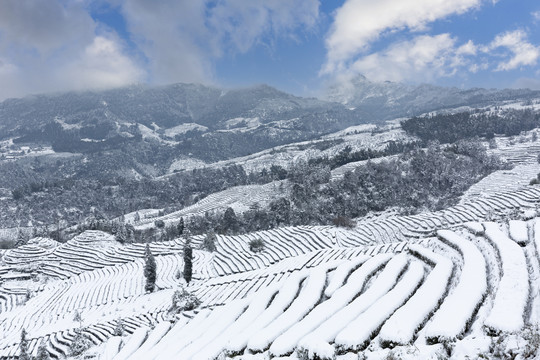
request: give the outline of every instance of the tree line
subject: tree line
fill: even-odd
[[[540,113],[529,109],[518,110],[514,109],[508,109],[491,112],[461,112],[453,114],[438,114],[422,117],[414,117],[401,122],[402,128],[407,132],[418,137],[424,141],[438,141],[442,143],[451,143],[463,139],[478,137],[483,137],[487,139],[493,138],[496,134],[508,136],[518,135],[523,131],[531,130],[540,126]]]

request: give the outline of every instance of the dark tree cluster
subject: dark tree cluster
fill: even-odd
[[[233,209],[227,209],[223,215],[213,214],[191,218],[189,227],[195,233],[203,233],[209,229],[214,229],[221,234],[229,234],[254,231],[289,225],[328,224],[347,227],[354,226],[351,218],[362,216],[371,211],[381,211],[394,207],[405,213],[411,213],[423,210],[438,210],[454,204],[460,196],[473,184],[494,171],[506,167],[496,157],[488,156],[482,144],[475,140],[463,140],[451,145],[442,146],[434,142],[425,149],[417,149],[404,153],[395,159],[378,162],[369,162],[347,173],[341,179],[330,180],[330,167],[317,164],[301,163],[289,171],[290,187],[290,196],[277,198],[270,202],[269,206],[263,208],[256,205],[241,214],[235,214]]]
[[[407,132],[420,138],[425,141],[431,141],[435,140],[444,143],[451,143],[461,139],[472,138],[476,136],[483,137],[488,139],[493,138],[495,134],[510,136],[517,135],[523,131],[527,131],[535,128],[540,127],[540,113],[529,109],[519,110],[510,109],[502,112],[490,113],[484,113],[464,112],[453,114],[440,114],[424,117],[416,117],[406,120],[401,123],[402,128]]]

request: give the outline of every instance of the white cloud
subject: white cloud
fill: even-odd
[[[95,25],[91,17],[83,7],[78,2],[62,2],[58,0],[44,0],[40,1],[30,0],[1,0],[0,5],[0,51],[5,51],[8,46],[19,46],[25,49],[31,49],[38,51],[40,55],[48,55],[52,52],[62,47],[83,45],[92,41]]]
[[[125,0],[122,5],[122,10],[130,31],[135,37],[135,41],[149,62],[152,81],[157,83],[184,82],[211,82],[213,78],[212,67],[215,60],[229,53],[245,52],[261,42],[271,41],[277,37],[293,35],[297,29],[313,27],[318,18],[319,0],[304,0],[291,6],[290,0],[274,0],[270,1],[258,0],[223,0],[219,1],[199,0],[163,0],[159,2],[152,0]]]
[[[158,1],[150,0],[126,0],[122,6],[122,11],[128,27],[139,49],[147,59],[151,79],[157,83],[170,83],[174,81],[193,82],[207,82],[210,78],[211,64],[204,55],[210,45],[205,41],[210,35],[205,26],[205,0],[185,0],[181,1],[171,0]]]
[[[470,40],[469,41],[458,48],[456,52],[458,53],[456,54],[472,55],[476,55],[477,51],[477,46],[472,42],[474,41]]]
[[[66,84],[65,88],[76,89],[81,89],[92,88],[96,89],[117,87],[121,86],[142,80],[144,72],[134,64],[130,58],[123,54],[120,46],[113,38],[109,38],[102,36],[96,36],[91,44],[87,46],[80,56],[58,72],[57,77],[64,80]]]
[[[475,46],[470,42],[456,48],[456,40],[447,33],[434,36],[423,35],[416,37],[410,41],[406,41],[393,44],[386,49],[363,57],[354,62],[350,70],[353,74],[360,73],[375,81],[406,81],[410,80],[419,81],[431,81],[438,77],[451,76],[460,68],[470,65],[470,61],[464,56],[474,54]]]
[[[526,33],[522,30],[517,30],[497,35],[493,41],[483,51],[490,52],[502,48],[508,50],[510,57],[508,60],[500,62],[497,66],[496,71],[504,71],[516,69],[525,66],[530,66],[535,65],[540,57],[540,47],[534,45],[528,42]]]
[[[538,11],[532,12],[531,14],[532,16],[535,21],[540,21],[540,10]]]
[[[258,0],[244,1],[246,0],[226,0],[218,3],[211,11],[209,22],[219,36],[223,47],[223,41],[231,43],[238,51],[245,52],[257,42],[261,40],[266,33],[274,36],[293,35],[297,27],[312,27],[316,23],[319,13],[319,0],[307,0],[296,2],[292,7],[290,0],[276,0],[272,1]]]
[[[460,14],[480,6],[482,0],[417,0],[413,1],[395,0],[347,0],[344,5],[336,11],[333,25],[326,40],[327,54],[327,60],[321,73],[333,73],[347,68],[349,62],[368,49],[370,43],[377,39],[387,31],[393,31],[407,28],[414,31],[425,28],[427,24],[453,14]]]
[[[0,85],[0,100],[9,97],[17,97],[32,93],[70,90],[74,89],[103,88],[125,85],[141,80],[145,73],[124,53],[121,41],[113,33],[103,33],[99,25],[95,23],[82,2],[78,1],[48,0],[1,0],[0,5]]]
[[[290,0],[159,0],[0,0],[0,99],[32,93],[78,89],[120,86],[143,80],[155,83],[190,82],[210,82],[214,81],[213,68],[218,58],[245,52],[258,45],[272,48],[274,40],[281,37],[295,38],[300,32],[311,28],[317,23],[319,15],[319,0],[302,0],[291,6]],[[119,10],[124,17],[131,47],[126,49],[124,41],[110,28],[95,21],[90,12],[104,8]]]

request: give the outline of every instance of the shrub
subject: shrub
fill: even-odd
[[[343,216],[339,216],[335,218],[332,221],[335,226],[342,227],[352,228],[356,226],[356,223],[351,219],[347,217]]]
[[[50,355],[47,349],[46,350],[46,345],[44,340],[41,340],[37,351],[36,360],[48,360],[50,359]]]
[[[179,313],[183,311],[187,311],[192,310],[198,307],[202,302],[193,294],[187,291],[183,288],[179,289],[181,290],[176,290],[173,295],[172,300],[172,304],[169,312],[175,313]]]
[[[69,347],[69,352],[71,356],[76,356],[80,355],[90,348],[92,344],[91,342],[86,335],[84,335],[81,329],[77,329],[75,330],[76,334],[74,338]]]
[[[265,246],[264,242],[262,239],[258,238],[257,239],[253,239],[249,241],[249,245],[250,251],[255,252],[260,252],[264,250]]]
[[[154,223],[157,228],[164,228],[165,226],[165,222],[162,220],[155,220]]]
[[[122,319],[118,318],[116,322],[115,327],[113,334],[115,336],[123,336],[125,332],[125,331]]]
[[[212,231],[210,231],[205,237],[201,245],[201,248],[208,251],[212,252],[216,251],[216,247],[215,243],[217,239],[216,234]]]
[[[540,329],[537,324],[536,326],[527,326],[523,332],[523,337],[527,342],[522,354],[524,359],[536,359],[540,358]]]

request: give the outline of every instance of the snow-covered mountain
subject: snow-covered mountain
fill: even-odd
[[[464,106],[475,107],[483,107],[497,104],[502,101],[519,99],[523,100],[540,97],[540,92],[526,89],[484,89],[480,88],[462,89],[451,87],[443,87],[426,84],[412,85],[387,81],[383,82],[372,82],[364,76],[360,75],[348,81],[333,84],[328,88],[325,98],[330,101],[341,103],[351,108],[359,109],[373,120],[390,119],[401,117],[410,117],[433,111]]]

